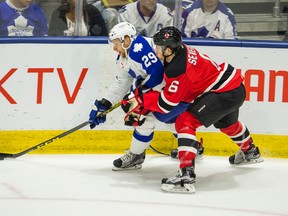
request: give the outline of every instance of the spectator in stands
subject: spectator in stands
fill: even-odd
[[[194,2],[193,0],[182,0],[182,9],[184,10],[189,7],[191,7]]]
[[[62,0],[60,5],[52,14],[49,29],[49,36],[66,36],[64,35],[70,36],[75,35],[75,20],[76,16],[75,11],[75,0]],[[87,4],[86,0],[83,0],[83,14],[80,25],[81,30],[78,36],[107,36],[108,34],[106,26],[103,18],[101,14],[97,8],[90,4]]]
[[[175,8],[177,3],[178,5],[180,1],[170,0],[158,0],[157,2],[162,4],[166,6],[167,7],[169,7],[172,12]],[[183,9],[185,9],[188,5],[193,4],[194,0],[182,0],[181,3]]]
[[[183,21],[182,26],[182,37],[189,37],[193,38],[197,37],[204,38],[227,39],[237,39],[236,22],[235,18],[232,11],[226,6],[218,0],[197,0],[182,12],[182,18]]]
[[[30,0],[8,0],[0,2],[0,36],[48,36],[48,25],[45,13],[38,5],[34,3]]]
[[[109,4],[106,8],[101,0],[87,0],[88,3],[91,4],[97,8],[100,12],[105,22],[108,33],[113,27],[113,26],[117,24],[118,22],[118,6],[116,7],[110,7]],[[120,8],[126,4],[126,1],[122,1],[120,2],[122,6]]]
[[[138,0],[138,1],[131,3],[124,6],[118,11],[119,15],[119,22],[124,22],[124,21],[128,22],[132,24],[136,27],[137,33],[143,36],[152,36],[159,30],[164,27],[173,25],[173,17],[171,14],[170,9],[159,3],[157,3],[157,0]]]

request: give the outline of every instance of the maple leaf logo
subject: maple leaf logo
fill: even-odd
[[[143,44],[141,43],[136,43],[134,46],[134,47],[133,51],[137,53],[137,52],[142,51],[143,48]]]
[[[35,27],[27,25],[28,23],[27,19],[25,19],[21,14],[19,17],[14,20],[15,24],[15,26],[11,25],[7,27],[8,31],[8,36],[33,36],[33,32],[34,28]]]

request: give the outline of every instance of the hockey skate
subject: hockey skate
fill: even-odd
[[[161,189],[166,192],[177,193],[195,193],[196,191],[194,185],[196,176],[194,172],[194,168],[192,167],[185,167],[183,168],[178,170],[174,176],[167,178],[163,178],[162,180]]]
[[[197,152],[196,157],[197,160],[202,159],[203,159],[204,153],[204,147],[202,146],[200,146]]]
[[[141,169],[142,167],[142,163],[144,162],[146,154],[145,151],[139,155],[131,153],[130,151],[127,151],[126,154],[119,158],[115,160],[114,159],[113,165],[115,166],[111,169],[114,171],[119,171],[130,170]]]
[[[230,164],[235,165],[242,165],[258,163],[265,161],[261,158],[260,157],[260,152],[258,147],[257,147],[253,144],[251,144],[251,148],[245,152],[244,152],[240,149],[236,154],[229,157],[229,160]]]

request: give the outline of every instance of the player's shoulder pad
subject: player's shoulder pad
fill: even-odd
[[[175,57],[174,56],[175,60],[174,59],[172,64],[171,62],[168,67],[166,67],[165,73],[168,78],[175,78],[182,75],[186,73],[186,49],[187,48],[183,47],[178,51],[178,53]]]
[[[129,53],[129,57],[134,60],[136,61],[138,59],[140,60],[137,62],[141,61],[142,56],[154,51],[152,47],[152,43],[150,43],[152,39],[153,38],[147,38],[140,35],[139,34],[133,42],[132,42]]]

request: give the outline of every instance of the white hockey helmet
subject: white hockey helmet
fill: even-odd
[[[117,24],[110,30],[109,35],[109,41],[111,42],[115,39],[119,38],[121,41],[123,43],[125,36],[129,36],[132,42],[136,37],[137,36],[136,32],[136,28],[131,23],[125,22],[121,22]]]

